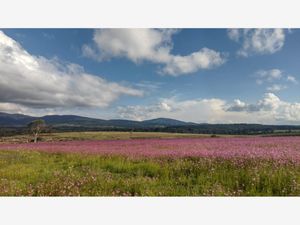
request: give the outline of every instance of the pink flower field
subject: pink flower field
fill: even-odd
[[[50,142],[42,142],[35,144],[31,143],[25,144],[0,144],[0,150],[35,150],[49,152],[87,153],[107,155],[119,155],[131,157],[169,157],[173,158],[180,157],[193,157],[216,158],[233,159],[231,158],[254,159],[266,159],[275,160],[279,162],[289,162],[300,163],[300,137],[246,137],[242,138],[215,138],[181,139],[151,139],[129,140],[97,141],[72,141]]]

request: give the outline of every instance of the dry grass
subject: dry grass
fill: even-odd
[[[145,139],[158,138],[156,139],[165,138],[195,138],[210,137],[210,134],[195,134],[173,133],[151,132],[118,132],[112,131],[110,132],[106,131],[101,132],[73,132],[51,133],[47,133],[41,134],[40,138],[42,142],[61,141],[84,140],[117,140],[140,139]],[[24,143],[29,142],[31,137],[28,135],[16,135],[18,136],[6,137],[0,137],[0,143]],[[232,137],[232,135],[217,135],[224,137]]]

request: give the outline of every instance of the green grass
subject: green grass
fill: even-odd
[[[174,133],[152,132],[118,132],[112,131],[110,132],[106,131],[100,132],[72,132],[50,133],[45,133],[40,135],[41,141],[61,141],[84,140],[122,140],[135,139],[166,138],[193,138],[210,137],[210,134],[194,134]],[[17,136],[5,137],[0,137],[0,143],[23,143],[28,141],[32,137],[29,135],[15,135]],[[234,135],[216,135],[219,136],[226,137],[230,137]]]
[[[0,151],[0,196],[7,196],[132,196],[248,196],[300,196],[300,166],[292,165],[283,165],[279,166],[272,162],[262,161],[247,161],[241,165],[227,160],[216,160],[196,158],[174,159],[132,159],[121,157],[114,157],[91,155],[61,153],[57,154],[28,151]]]

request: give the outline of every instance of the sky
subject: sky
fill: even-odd
[[[300,94],[299,90],[300,74],[300,30],[292,29],[2,29],[0,33],[0,112],[19,113],[38,116],[56,114],[70,114],[105,119],[121,119],[142,120],[163,117],[199,123],[251,123],[274,124],[300,124]]]

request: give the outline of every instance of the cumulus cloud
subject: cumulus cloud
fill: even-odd
[[[267,93],[263,96],[265,97],[257,102],[258,103],[252,104],[248,104],[238,99],[234,100],[234,103],[228,106],[229,107],[225,110],[227,111],[231,111],[244,112],[242,111],[249,112],[268,111],[275,110],[277,107],[280,100],[275,94],[271,93]]]
[[[277,69],[273,69],[269,70],[260,70],[256,72],[256,75],[261,79],[263,79],[269,82],[271,82],[275,80],[279,80],[283,76],[283,72],[281,70]]]
[[[124,86],[114,82],[110,82],[100,77],[85,72],[81,66],[69,63],[64,65],[57,59],[49,59],[39,56],[32,55],[25,50],[20,44],[0,31],[0,107],[6,111],[13,111],[14,106],[16,111],[25,107],[34,108],[60,107],[64,108],[73,107],[106,107],[122,95],[139,96],[143,95],[142,91],[129,87]]]
[[[300,122],[300,103],[296,102],[297,103],[293,103],[282,101],[279,97],[272,93],[266,93],[263,98],[254,104],[249,104],[243,103],[239,100],[235,100],[234,104],[229,105],[226,111],[233,112],[245,112],[250,113],[249,118],[251,115],[258,116],[264,115],[269,121],[273,121],[273,123],[279,122],[283,123],[296,122]]]
[[[277,92],[288,88],[288,83],[298,84],[296,83],[298,83],[297,79],[293,76],[289,75],[285,73],[281,70],[277,69],[273,69],[269,70],[260,70],[255,73],[256,81],[257,84],[260,85],[267,83],[281,82],[281,84],[273,84],[270,86],[266,87],[266,90],[270,92]]]
[[[192,73],[202,69],[208,69],[222,64],[226,61],[224,59],[219,52],[206,48],[202,48],[202,49],[189,55],[185,56],[172,56],[170,55],[168,62],[164,68],[162,69],[162,73],[176,76],[176,75]]]
[[[159,30],[151,29],[100,29],[94,31],[94,35],[93,39],[99,51],[97,55],[97,59],[101,60],[113,57],[125,57],[137,63],[145,60],[156,61],[154,62],[164,61],[172,47],[171,36],[177,31],[173,29],[163,29]],[[91,50],[86,52],[89,46],[85,45],[84,52],[85,56],[89,56],[90,52],[95,51],[94,49],[89,49]]]
[[[273,93],[266,93],[263,98],[254,103],[247,103],[237,99],[232,102],[228,102],[222,99],[215,98],[207,99],[198,99],[180,100],[174,97],[172,98],[168,98],[160,99],[158,103],[151,105],[138,105],[119,107],[117,112],[119,116],[124,119],[143,120],[153,118],[164,117],[193,122],[202,123],[252,123],[275,124],[293,124],[296,122],[300,123],[300,103],[292,103],[283,101]]]
[[[285,33],[284,29],[229,29],[227,33],[230,39],[236,42],[241,43],[241,47],[237,53],[239,56],[246,57],[257,54],[260,55],[268,54],[272,54],[282,49],[284,45],[285,39]]]
[[[136,63],[140,63],[146,61],[162,65],[160,72],[161,73],[175,76],[192,73],[202,69],[210,69],[222,65],[226,60],[226,55],[211,49],[203,48],[186,56],[178,55],[173,55],[171,51],[173,47],[172,36],[179,31],[178,30],[172,29],[102,29],[98,30],[95,30],[93,40],[94,41],[93,45],[84,45],[82,49],[84,56],[92,58],[99,61],[105,60],[114,57],[124,57]]]
[[[237,112],[248,111],[249,109],[249,105],[244,102],[240,101],[242,100],[236,99],[235,99],[233,104],[231,104],[227,109],[227,111],[231,112],[229,111]]]
[[[162,113],[169,112],[173,110],[170,105],[169,105],[165,102],[160,102],[160,103],[152,105],[144,106],[145,105],[126,106],[122,106],[118,107],[118,114],[121,118],[126,119],[131,119],[140,121],[143,120],[156,117],[157,113]]]
[[[118,107],[118,113],[121,118],[131,119],[138,120],[143,120],[152,118],[165,117],[188,121],[201,122],[216,122],[218,119],[218,114],[223,111],[223,106],[225,105],[225,101],[218,99],[196,99],[180,101],[175,98],[166,98],[160,100],[159,103],[151,105],[141,105]]]

